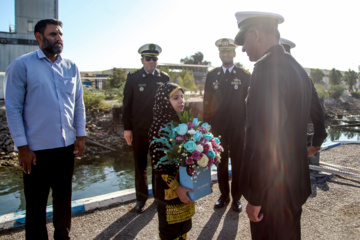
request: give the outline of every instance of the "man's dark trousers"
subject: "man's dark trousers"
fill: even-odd
[[[26,198],[26,218],[25,227],[27,240],[34,239],[39,240],[48,239],[48,235],[46,227],[46,209],[50,188],[52,189],[53,207],[53,222],[55,230],[54,235],[54,240],[63,239],[70,239],[69,235],[71,224],[71,207],[72,185],[72,179],[74,168],[74,144],[67,147],[35,151],[36,159],[36,165],[32,165],[31,174],[23,174],[25,198]]]
[[[147,158],[149,147],[148,132],[144,131],[143,133],[139,133],[133,132],[133,143],[132,141],[134,155],[135,167],[135,181],[136,197],[137,201],[145,202],[148,198],[148,187],[147,172],[148,158]],[[152,172],[152,183],[154,181],[153,170]],[[152,184],[154,192],[154,184]]]
[[[229,187],[229,171],[228,173],[229,152],[230,150],[231,167],[232,171],[231,192],[232,197],[234,201],[240,200],[241,196],[240,181],[240,176],[242,160],[243,150],[243,136],[244,134],[239,131],[226,129],[227,130],[220,130],[216,131],[216,136],[221,136],[220,140],[224,150],[221,154],[221,161],[218,167],[217,172],[219,188],[221,193],[221,197],[225,198],[229,197],[230,190]]]

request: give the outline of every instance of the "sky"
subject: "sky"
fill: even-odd
[[[310,68],[330,69],[335,68],[342,71],[353,70],[357,72],[360,64],[360,33],[357,27],[360,22],[357,0],[296,0],[222,0],[216,1],[204,0],[77,0],[59,0],[59,19],[63,22],[64,46],[63,57],[71,59],[76,63],[81,71],[96,71],[114,68],[142,68],[138,51],[139,47],[147,43],[157,43],[163,50],[159,57],[159,63],[180,63],[180,59],[190,56],[199,51],[204,54],[204,60],[210,61],[212,66],[216,67],[221,65],[215,41],[221,38],[234,38],[238,31],[235,13],[241,11],[262,11],[278,13],[284,17],[285,21],[278,26],[281,36],[296,43],[296,47],[292,50],[292,54],[303,67]],[[0,0],[0,31],[8,29],[8,24],[14,24],[13,15],[9,14],[14,11],[13,0]],[[249,61],[247,55],[238,46],[235,62],[241,62],[247,69],[252,70],[254,63]]]

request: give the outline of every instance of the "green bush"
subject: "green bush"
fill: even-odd
[[[329,93],[326,91],[325,87],[321,84],[316,84],[314,85],[319,98],[320,99],[327,99],[329,97]]]
[[[355,91],[357,92],[353,92],[351,93],[352,97],[359,99],[360,99],[360,91]]]
[[[104,112],[110,109],[110,108],[109,104],[106,103],[104,94],[100,92],[94,90],[92,91],[85,89],[84,88],[84,92],[83,97],[87,115],[96,115],[97,113]]]
[[[330,85],[329,89],[328,90],[329,96],[336,99],[339,99],[342,95],[345,89],[345,87],[341,85]]]

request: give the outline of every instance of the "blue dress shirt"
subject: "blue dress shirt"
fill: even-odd
[[[14,60],[8,67],[6,71],[4,84],[6,113],[9,128],[14,142],[17,147],[21,146],[28,145],[31,150],[39,150],[56,148],[68,146],[74,143],[77,136],[86,136],[85,127],[86,123],[85,118],[85,108],[83,100],[83,91],[79,71],[76,65],[71,60],[61,58],[60,54],[55,62],[51,62],[39,48],[38,50],[22,56]]]

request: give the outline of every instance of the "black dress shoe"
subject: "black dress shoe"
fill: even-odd
[[[145,209],[145,202],[141,201],[137,201],[135,209],[137,213],[143,213]]]
[[[230,199],[229,198],[223,199],[225,198],[220,197],[217,202],[216,202],[214,207],[216,208],[220,208],[224,207],[228,202],[229,204]]]
[[[236,212],[239,212],[239,214],[242,210],[242,206],[240,201],[238,199],[237,201],[233,201],[232,204],[231,208]]]

